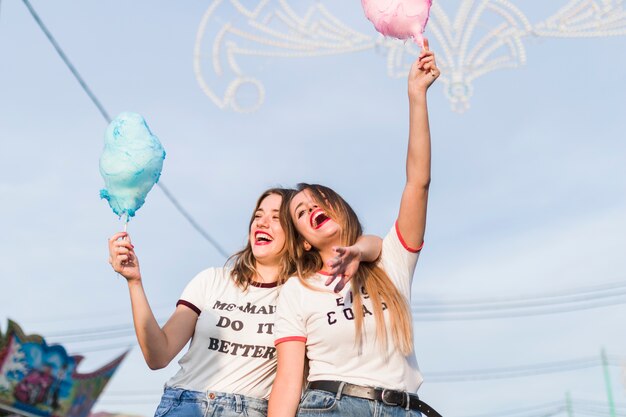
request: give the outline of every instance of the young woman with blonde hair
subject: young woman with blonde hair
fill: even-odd
[[[412,277],[423,242],[430,175],[430,137],[426,96],[427,90],[440,74],[427,42],[424,49],[410,71],[408,81],[410,120],[406,173],[407,177],[395,225],[384,239],[379,263],[362,263],[351,278],[351,285],[338,293],[332,293],[324,289],[328,265],[336,255],[332,247],[353,245],[362,232],[357,216],[347,203],[331,189],[320,185],[299,184],[299,192],[283,203],[284,211],[288,211],[293,223],[288,229],[299,279],[290,279],[283,287],[278,301],[275,332],[278,355],[278,368],[269,403],[268,417],[319,416],[418,416],[423,413],[429,416],[439,416],[434,410],[420,400],[416,394],[422,380],[413,349],[412,321],[409,307]],[[301,399],[301,384],[305,362],[309,365],[307,389]]]

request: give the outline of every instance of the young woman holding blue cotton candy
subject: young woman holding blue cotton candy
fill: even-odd
[[[188,284],[179,300],[175,311],[163,327],[159,326],[150,307],[144,289],[138,261],[130,237],[125,233],[116,233],[109,241],[110,261],[114,270],[122,275],[128,283],[137,338],[146,362],[151,369],[159,369],[168,365],[191,338],[191,343],[188,351],[179,362],[181,369],[168,381],[160,404],[155,413],[155,417],[172,416],[258,417],[266,415],[268,398],[275,374],[276,364],[273,329],[276,300],[281,285],[295,271],[293,262],[288,253],[285,229],[289,220],[281,205],[295,191],[284,189],[270,189],[263,193],[258,201],[249,225],[248,241],[245,248],[231,257],[228,267],[210,268],[201,272]],[[360,260],[373,260],[379,255],[381,247],[380,238],[366,237],[350,247],[339,248],[336,259],[327,267],[333,275],[348,275],[357,268]]]
[[[409,112],[410,116],[408,148],[406,163],[406,182],[401,199],[397,220],[384,240],[379,263],[361,263],[349,286],[335,295],[324,290],[325,273],[321,267],[333,257],[332,247],[354,243],[362,232],[357,216],[347,203],[332,189],[318,185],[300,184],[298,193],[285,201],[283,210],[289,212],[293,225],[287,229],[287,241],[292,242],[299,279],[290,279],[283,287],[278,301],[275,331],[278,356],[278,368],[269,403],[268,417],[320,416],[356,416],[419,417],[422,413],[434,417],[440,415],[419,399],[416,393],[422,381],[413,348],[412,318],[409,309],[412,278],[423,243],[430,176],[430,138],[426,94],[428,89],[440,74],[426,40],[425,46],[416,62],[412,65],[408,79]],[[307,388],[302,397],[300,383],[307,362],[309,367]]]

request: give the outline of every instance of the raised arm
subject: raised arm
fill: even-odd
[[[419,249],[423,243],[425,229],[428,193],[430,181],[431,157],[430,131],[429,127],[427,103],[427,90],[440,74],[435,62],[434,53],[428,49],[428,41],[425,39],[424,48],[419,57],[412,65],[408,79],[409,113],[409,135],[406,165],[406,184],[402,196],[397,223],[398,229],[406,244],[411,248]]]
[[[162,329],[155,318],[146,296],[142,283],[138,260],[129,236],[125,233],[118,233],[109,238],[109,250],[110,256],[109,260],[114,270],[124,277],[127,281],[129,290],[136,336],[147,364],[151,369],[160,369],[165,367],[180,351],[193,335],[198,315],[186,306],[179,305]]]

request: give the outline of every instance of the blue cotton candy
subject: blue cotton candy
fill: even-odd
[[[104,180],[106,188],[100,191],[100,196],[108,201],[111,208],[119,216],[126,215],[128,219],[134,216],[136,211],[144,204],[147,194],[158,181],[161,173],[164,158],[166,154],[157,137],[153,135],[142,116],[135,113],[125,112],[116,117],[108,126],[105,136],[105,144],[103,152],[100,158],[100,172]]]

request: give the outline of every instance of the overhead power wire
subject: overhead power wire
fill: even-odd
[[[584,297],[588,297],[588,294],[619,291],[619,295],[626,293],[626,281],[617,281],[597,285],[574,288],[562,290],[557,292],[525,295],[526,296],[479,298],[463,300],[444,301],[446,305],[463,306],[495,304],[521,302],[527,303],[533,301],[549,300],[557,298],[573,297],[577,299]],[[441,301],[424,300],[419,302],[419,306],[430,306],[437,307],[441,305]]]
[[[108,124],[112,120],[109,114],[74,66],[43,22],[34,8],[28,0],[22,0],[33,18],[36,22],[74,77]],[[193,218],[182,206],[172,194],[165,186],[161,180],[157,185],[174,206],[200,235],[204,238],[225,258],[229,257],[228,252],[197,223]]]
[[[121,324],[64,331],[46,333],[46,338],[53,339],[73,339],[79,342],[83,336],[91,340],[100,338],[105,339],[115,336],[128,334],[132,334],[134,327],[132,323]],[[450,319],[448,313],[448,308],[452,309],[458,305],[477,304],[478,300],[466,300],[440,306],[439,310],[434,309],[429,312],[429,319],[433,320],[440,319]],[[558,311],[555,310],[556,304],[561,301],[554,301],[545,303],[542,307],[548,308],[548,310],[534,310],[529,312],[518,308],[517,314],[521,315],[540,314],[546,314],[565,311],[562,308]],[[579,294],[590,294],[589,288],[597,289],[600,286],[594,286],[565,291],[561,294],[566,294],[569,296]],[[579,305],[571,306],[570,310],[577,310],[595,307],[603,307],[609,304],[600,304],[596,303],[595,305]],[[482,318],[471,314],[454,317],[457,319],[467,319]],[[626,283],[610,283],[602,286],[606,288],[611,287],[626,286]],[[489,310],[488,304],[483,311],[477,311],[480,313],[485,313],[489,314],[493,313],[502,314]],[[413,309],[417,319],[423,319],[419,310]],[[598,296],[605,297],[609,297],[619,295],[606,293]],[[156,320],[161,323],[165,321],[166,317],[161,317]],[[533,296],[532,298],[545,298],[548,296]],[[555,298],[559,297],[558,293],[549,296]],[[586,295],[591,300],[596,296]],[[524,298],[516,298],[515,300],[522,300],[530,297]],[[517,313],[503,312],[509,315]],[[427,302],[415,301],[421,304]]]
[[[578,406],[581,404],[593,406],[598,407],[606,407],[607,404],[606,401],[592,400],[579,398],[575,398],[571,400],[574,406]],[[626,403],[616,403],[618,402],[614,403],[615,407],[619,409],[623,408],[626,412]]]
[[[30,13],[52,45],[65,64],[72,73],[83,89],[104,118],[109,123],[111,122],[111,118],[95,95],[91,90],[73,65],[42,21],[28,0],[23,0]]]
[[[66,325],[71,322],[75,323],[87,321],[91,323],[96,319],[101,319],[105,317],[112,320],[116,317],[120,317],[124,318],[128,317],[128,313],[119,309],[105,310],[81,313],[78,317],[74,314],[66,313],[68,314],[50,315],[42,318],[34,316],[28,317],[23,317],[19,320],[24,326],[29,328],[54,325],[54,323],[62,323]],[[154,313],[166,311],[169,315],[175,308],[175,304],[171,302],[155,304],[152,308]],[[65,334],[73,332],[65,330],[61,332]],[[126,324],[122,326],[132,326],[132,324]],[[46,336],[54,333],[46,332]],[[88,329],[83,329],[79,332],[84,332]],[[112,326],[117,328],[121,325]],[[91,328],[90,330],[97,328]]]
[[[62,343],[61,344],[92,341],[97,341],[121,338],[134,336],[135,332],[133,328],[128,329],[108,332],[88,335],[78,335],[66,337],[61,338]],[[58,344],[54,337],[48,338]]]
[[[483,380],[508,379],[555,373],[568,372],[583,369],[602,366],[602,358],[593,356],[560,361],[494,368],[483,368],[479,369],[432,372],[424,371],[425,377],[429,383],[438,383],[461,382]],[[73,345],[77,343],[81,343],[106,340],[111,341],[115,339],[124,339],[128,341],[105,346],[88,346],[80,351],[90,351],[113,350],[130,345],[136,345],[132,325],[122,325],[120,326],[109,326],[82,332],[76,331],[55,334],[52,343],[68,344]],[[611,355],[607,357],[607,365],[619,367],[625,358]],[[132,337],[132,341],[127,339]]]
[[[578,417],[587,417],[585,416],[594,417],[622,417],[626,416],[625,414],[621,413],[614,413],[607,409],[606,405],[604,411],[593,411],[577,409],[574,409],[575,415]]]
[[[566,416],[567,406],[563,400],[536,404],[513,409],[503,409],[479,414],[465,415],[463,417],[541,417],[561,415]],[[572,407],[573,415],[580,416],[586,415],[611,416],[607,406],[606,402],[600,401],[577,399],[572,399]],[[625,413],[618,411],[612,417],[626,417]],[[616,408],[620,410],[626,407],[626,404],[615,404]]]
[[[515,297],[445,301],[438,302],[414,300],[411,310],[416,321],[474,320],[480,319],[503,318],[539,315],[552,314],[604,307],[626,303],[626,282],[615,282],[601,285],[568,290],[558,293]]]
[[[177,209],[187,220],[197,232],[209,242],[224,258],[228,259],[229,255],[223,247],[200,226],[197,222],[182,206],[161,181],[157,184],[166,196],[170,201]]]
[[[129,350],[137,344],[136,341],[134,343],[128,342],[130,343],[122,343],[107,345],[99,345],[92,347],[86,347],[88,348],[81,347],[79,352],[75,352],[70,349],[69,352],[73,352],[72,355],[82,355],[86,353],[99,352],[105,351],[120,350],[120,349]]]
[[[98,335],[105,339],[112,333],[117,333],[126,332],[130,330],[134,331],[134,326],[131,322],[126,324],[122,324],[98,327],[94,327],[86,329],[82,329],[47,333],[45,336],[46,339],[64,338],[80,336],[91,336]],[[161,325],[166,322],[167,319],[160,317],[155,320]]]
[[[81,336],[97,334],[102,334],[105,338],[107,333],[114,332],[129,330],[133,330],[133,324],[123,324],[121,325],[115,325],[76,330],[67,331],[59,332],[55,333],[53,332],[46,334],[46,338],[62,338],[74,336]]]
[[[438,320],[467,320],[548,314],[610,306],[608,302],[583,305],[563,306],[557,306],[560,300],[545,303],[540,310],[519,308],[506,311],[498,311],[490,310],[488,304],[483,311],[474,311],[453,315],[449,314],[454,311],[454,307],[461,305],[474,305],[487,300],[467,300],[448,303],[423,314],[419,309],[413,308],[414,318],[419,321]],[[72,342],[78,343],[84,341],[102,340],[134,335],[134,327],[132,323],[122,324],[46,333],[45,337],[55,343]],[[585,294],[600,288],[605,289],[626,286],[626,283],[620,282],[591,287],[587,287],[564,291],[562,294],[570,295]],[[557,299],[561,294],[554,294],[550,295],[537,295],[530,297],[507,298],[501,300],[514,300],[534,299],[551,297]],[[600,295],[588,296],[590,301],[598,297],[610,297],[620,295],[616,294],[605,293]],[[433,302],[414,300],[414,303],[425,304],[434,304]],[[161,317],[156,320],[161,323],[166,322],[166,317]],[[615,301],[620,303],[624,301]]]
[[[515,366],[488,369],[488,368],[461,371],[437,372],[424,372],[424,377],[429,383],[458,382],[482,380],[507,379],[540,375],[545,374],[566,372],[588,368],[603,366],[601,357],[585,357],[570,360]],[[609,366],[620,366],[620,358],[616,356],[609,356],[607,360]]]
[[[577,414],[584,413],[600,415],[606,415],[609,411],[606,403],[600,403],[590,404],[586,402],[579,402],[573,401],[573,408]],[[612,417],[626,417],[626,413],[617,411]],[[615,407],[618,409],[624,409],[621,407]]]
[[[552,413],[549,415],[556,415],[564,409],[564,401],[549,401],[551,402],[542,403],[524,407],[512,409],[504,409],[486,413],[468,415],[462,417],[500,417],[504,416],[511,417],[518,417],[531,416],[535,417],[539,415],[547,415],[538,413]]]
[[[461,370],[438,372],[424,372],[426,380],[431,383],[441,383],[518,378],[546,374],[566,372],[589,368],[603,366],[602,358],[593,356],[576,358],[568,360],[495,368],[484,368],[468,370]],[[116,344],[104,346],[88,346],[80,351],[88,351],[111,350],[136,344],[132,325],[116,325],[81,331],[74,331],[62,333],[57,333],[51,338],[54,343],[68,344],[73,345],[77,343],[81,343],[105,340],[109,341],[122,339],[127,341],[120,341]],[[625,358],[612,355],[607,357],[607,365],[620,367]]]
[[[606,307],[624,304],[626,300],[609,300],[609,301],[572,305],[556,306],[552,307],[548,305],[540,309],[532,308],[524,308],[515,310],[503,311],[486,310],[481,312],[463,313],[452,314],[444,310],[436,312],[424,313],[413,311],[413,319],[416,321],[460,321],[489,319],[522,317],[554,314]]]
[[[604,307],[614,304],[626,302],[621,300],[580,304],[569,306],[559,306],[558,304],[563,302],[559,300],[560,294],[538,295],[528,297],[508,298],[500,299],[515,301],[544,298],[550,297],[556,299],[540,306],[542,309],[528,308],[507,309],[510,311],[503,311],[491,310],[486,299],[470,299],[461,301],[447,302],[435,308],[434,302],[425,300],[414,300],[413,303],[418,305],[412,308],[415,320],[423,321],[452,320],[469,320],[495,318],[550,314]],[[45,333],[46,338],[53,339],[75,338],[78,342],[82,336],[89,336],[90,340],[99,338],[104,339],[111,337],[112,333],[121,332],[131,332],[134,327],[132,323],[121,324]],[[603,297],[607,298],[621,295],[621,293],[608,293],[592,295],[590,288],[594,290],[600,287],[613,288],[626,287],[626,282],[620,282],[591,287],[586,287],[563,291],[563,295],[587,294],[588,300],[593,302],[595,298]],[[454,315],[457,306],[470,305],[477,305],[481,302],[485,302],[485,308],[481,310],[466,312]],[[433,304],[432,310],[424,312],[420,309],[422,305]],[[157,322],[165,323],[166,317],[157,318]],[[164,305],[158,308],[165,308],[168,306]],[[67,322],[67,317],[61,319]],[[101,317],[102,312],[96,316]]]

